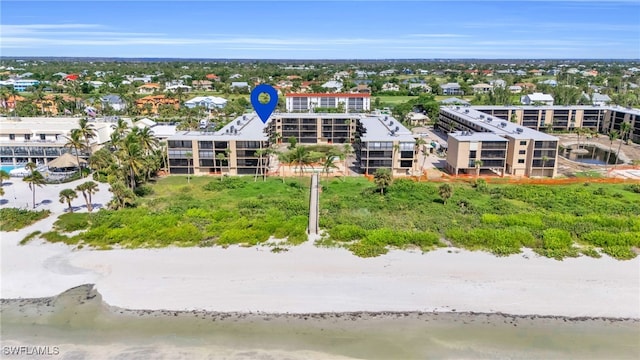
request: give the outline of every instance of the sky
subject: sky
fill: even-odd
[[[53,1],[1,0],[0,5],[0,56],[44,56],[149,58],[320,59],[430,59],[434,58],[527,59],[640,59],[640,0],[504,1],[494,0],[450,1],[304,1],[127,1],[115,0]]]

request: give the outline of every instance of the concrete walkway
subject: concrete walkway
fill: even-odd
[[[309,212],[309,220],[308,231],[307,229],[309,235],[317,235],[319,231],[319,174],[313,174],[311,181],[310,193]]]

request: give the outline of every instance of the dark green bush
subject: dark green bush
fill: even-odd
[[[86,229],[89,225],[90,213],[67,213],[60,216],[54,225],[57,229],[63,232],[71,232]]]

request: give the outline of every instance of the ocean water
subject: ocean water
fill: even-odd
[[[156,311],[119,309],[102,303],[99,293],[82,297],[23,300],[2,300],[2,351],[17,349],[21,346],[50,352],[47,358],[66,359],[350,359],[638,359],[640,355],[640,322],[636,320],[546,317],[533,316],[521,317],[499,314],[441,313],[349,313],[305,314],[235,314],[198,311]],[[3,359],[32,358],[25,354],[4,355]]]

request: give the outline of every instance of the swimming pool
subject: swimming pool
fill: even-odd
[[[7,172],[8,173],[12,170],[19,168],[23,168],[25,166],[19,165],[1,165],[0,168],[0,170],[3,170]]]

